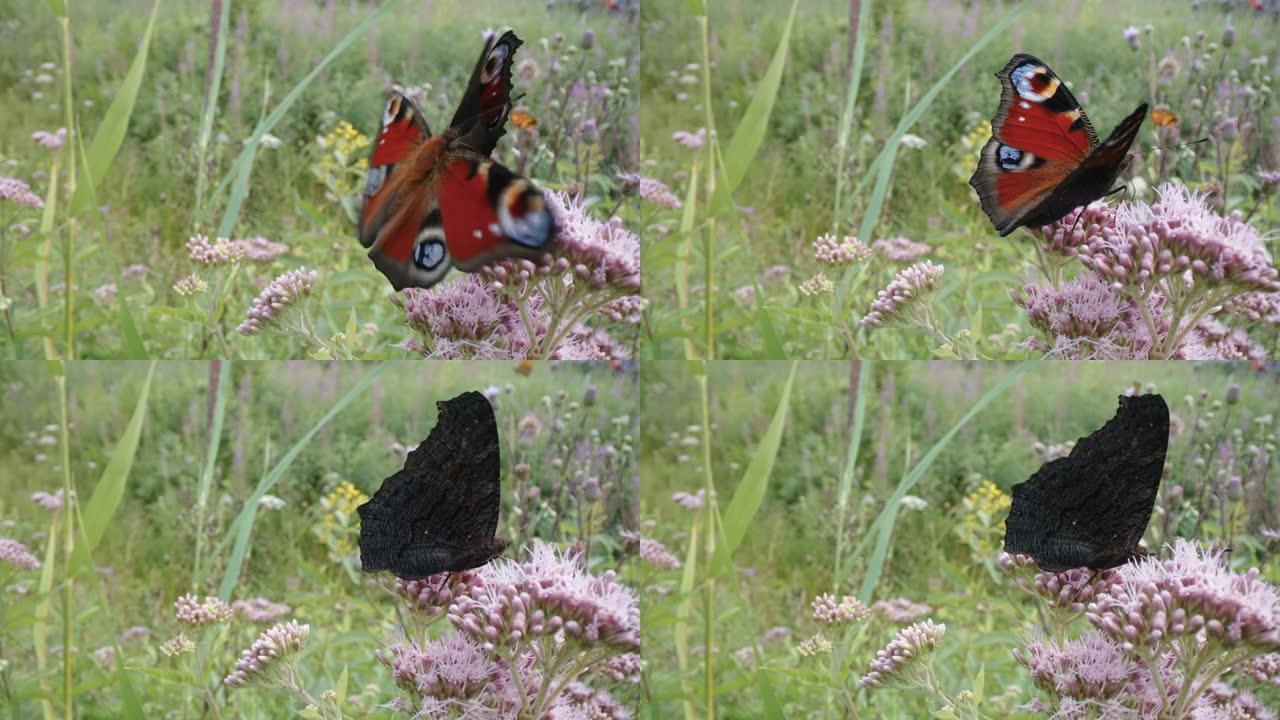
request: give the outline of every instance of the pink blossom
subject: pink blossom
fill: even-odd
[[[122,277],[127,280],[137,278],[144,277],[149,271],[149,266],[138,263],[127,266],[122,272]]]
[[[237,661],[233,671],[224,678],[224,684],[231,688],[242,687],[256,680],[268,685],[281,682],[281,673],[287,672],[292,659],[306,644],[310,629],[308,625],[291,621],[286,624],[278,624],[263,632],[241,655]]]
[[[192,594],[185,594],[177,599],[174,604],[177,620],[182,623],[198,627],[215,624],[227,621],[234,613],[231,607],[215,596],[206,596],[202,601]]]
[[[829,625],[841,625],[848,624],[865,619],[870,615],[870,609],[854,596],[844,596],[838,601],[830,593],[817,596],[811,603],[812,613],[815,620],[821,623]]]
[[[253,623],[266,623],[271,622],[291,612],[292,608],[287,605],[273,602],[263,597],[256,597],[246,600],[239,600],[232,603],[232,608]]]
[[[684,205],[679,197],[674,194],[666,184],[659,180],[642,176],[639,181],[639,196],[646,201],[667,209],[679,209]]]
[[[883,615],[892,622],[898,624],[904,624],[911,623],[931,613],[933,609],[928,604],[918,603],[904,597],[900,597],[887,600],[878,601],[872,606],[873,610]]]
[[[94,289],[92,292],[93,297],[100,303],[104,305],[110,305],[114,300],[118,292],[116,283],[108,283]]]
[[[916,242],[902,236],[897,236],[875,241],[871,247],[872,251],[879,253],[894,262],[905,263],[910,263],[932,252],[933,248],[926,243]]]
[[[234,262],[242,258],[244,254],[243,247],[234,243],[226,238],[218,238],[212,242],[206,235],[198,234],[190,238],[186,245],[190,260],[195,263],[208,266],[216,266]]]
[[[640,286],[640,256],[638,236],[623,226],[621,219],[616,217],[602,223],[588,212],[586,205],[561,191],[549,190],[543,193],[555,222],[557,234],[553,252],[556,257],[565,259],[575,275],[575,281],[582,281],[594,289],[608,285],[629,292],[637,291]]]
[[[237,329],[241,334],[252,335],[278,322],[285,311],[302,299],[310,295],[317,274],[304,268],[299,268],[280,275],[268,284],[257,297],[248,312],[247,318]]]
[[[67,134],[67,130],[64,126],[54,132],[50,132],[41,130],[32,133],[32,139],[38,144],[50,149],[56,149],[60,148],[64,145]]]
[[[814,243],[814,253],[819,262],[834,266],[840,266],[850,264],[856,261],[864,260],[871,255],[871,249],[856,238],[851,236],[846,236],[842,239],[838,239],[833,235],[825,234],[818,237]]]
[[[867,689],[896,685],[909,686],[914,684],[914,676],[920,669],[922,663],[931,663],[933,655],[940,646],[947,626],[926,620],[907,627],[898,633],[888,646],[877,652],[876,658],[871,664],[869,672],[861,678],[861,685]]]
[[[22,542],[8,538],[0,538],[0,560],[18,568],[34,570],[41,568],[41,563],[27,548]]]
[[[932,295],[939,288],[944,268],[929,261],[910,266],[899,272],[886,288],[880,291],[870,307],[869,312],[860,320],[863,326],[869,328],[880,327],[892,322],[908,320],[912,313],[927,312]]]
[[[704,146],[706,138],[707,131],[705,127],[700,127],[697,131],[692,133],[685,131],[677,131],[673,133],[672,139],[676,142],[691,150],[699,150]]]
[[[673,554],[660,541],[649,538],[640,538],[639,543],[639,555],[642,560],[663,569],[679,569],[683,563]]]
[[[44,207],[42,199],[34,194],[25,182],[11,177],[0,177],[0,200],[9,200],[23,206],[33,209],[41,209]]]
[[[1115,696],[1131,684],[1137,682],[1145,673],[1144,665],[1132,657],[1118,644],[1099,632],[1090,632],[1075,640],[1043,639],[1028,643],[1025,648],[1013,651],[1015,659],[1027,668],[1034,683],[1049,693],[1081,700],[1091,699],[1104,700]]]
[[[432,617],[442,616],[455,599],[470,592],[474,588],[483,583],[482,577],[474,569],[459,572],[441,573],[418,580],[396,579],[395,592],[406,600],[410,609]]]
[[[705,504],[706,493],[705,489],[700,489],[693,494],[681,491],[674,493],[671,497],[672,500],[686,509],[691,510],[697,510],[702,508]]]
[[[54,511],[59,510],[63,507],[65,499],[64,490],[60,489],[52,493],[41,491],[37,491],[30,496],[31,500],[47,510]],[[74,490],[71,495],[74,497]]]
[[[269,263],[290,251],[290,246],[283,243],[274,242],[260,236],[255,236],[250,238],[233,240],[232,244],[238,247],[241,256],[258,263]]]

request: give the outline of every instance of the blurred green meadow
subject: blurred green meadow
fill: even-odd
[[[1129,200],[1151,203],[1159,184],[1170,180],[1204,195],[1214,212],[1244,216],[1274,257],[1280,221],[1280,129],[1274,95],[1280,13],[1273,3],[1160,0],[1045,2],[913,0],[898,2],[803,0],[788,19],[788,4],[762,0],[725,0],[708,4],[705,26],[694,2],[652,0],[641,9],[645,48],[642,61],[641,172],[659,183],[642,192],[646,293],[645,358],[1013,358],[1042,356],[1022,343],[1037,333],[1009,293],[1039,275],[1036,245],[1021,231],[1002,240],[993,229],[968,184],[1001,94],[996,74],[1016,51],[1042,58],[1070,85],[1102,138],[1142,101],[1171,114],[1160,127],[1148,117],[1133,148],[1139,154],[1126,174]],[[868,329],[858,323],[881,288],[911,263],[927,260],[946,268],[932,302],[928,331],[915,325]],[[814,240],[855,238],[870,255],[834,262],[817,257]],[[1276,325],[1223,318],[1268,352],[1276,351]]]
[[[387,717],[386,702],[410,698],[376,656],[393,643],[423,637],[422,616],[393,592],[394,577],[359,572],[357,507],[404,463],[405,453],[425,439],[436,420],[436,402],[473,389],[491,396],[498,420],[503,473],[502,515],[498,535],[513,541],[505,557],[520,560],[536,539],[583,553],[585,570],[597,576],[616,569],[630,583],[626,531],[638,527],[635,437],[638,419],[636,371],[600,363],[408,363],[108,362],[67,364],[65,376],[43,362],[0,363],[0,395],[8,412],[0,414],[0,674],[0,717],[287,717]],[[260,680],[257,687],[229,688],[223,683],[238,655],[269,624],[293,619],[310,626],[310,638],[296,660],[298,682],[320,708],[315,713]],[[175,602],[185,593],[219,598],[237,609],[229,620],[202,625],[175,618]],[[635,709],[634,685],[612,684],[616,701]],[[11,542],[21,543],[40,567],[26,568]],[[67,486],[75,491],[75,523],[68,533]],[[271,608],[267,620],[240,603]],[[424,636],[449,635],[442,622]],[[612,687],[597,677],[594,688]]]
[[[1044,717],[1025,708],[1040,692],[1012,654],[1038,633],[1038,607],[999,564],[1010,488],[1115,415],[1118,394],[1159,391],[1170,405],[1172,427],[1164,479],[1144,544],[1158,554],[1177,536],[1230,546],[1229,565],[1238,572],[1256,566],[1271,584],[1280,579],[1273,533],[1280,520],[1276,450],[1280,435],[1280,376],[1274,367],[1259,373],[1243,363],[1200,363],[716,362],[697,375],[684,363],[654,361],[641,368],[645,394],[641,424],[642,526],[660,546],[642,550],[646,718],[771,717],[799,718]],[[927,617],[947,626],[932,668],[937,686],[954,704],[917,689],[861,688],[859,682],[879,649],[907,624]],[[847,628],[818,623],[810,604],[823,593],[854,596],[873,611]],[[1274,687],[1257,687],[1241,676],[1232,687],[1251,689],[1265,711],[1280,702]],[[1073,635],[1087,624],[1076,614]]]
[[[515,105],[525,116],[500,142],[495,158],[547,188],[575,195],[603,220],[631,215],[619,174],[635,169],[637,100],[629,86],[639,61],[633,13],[607,10],[603,3],[419,0],[385,2],[132,0],[114,3],[1,1],[0,26],[0,175],[28,188],[29,195],[6,185],[0,204],[0,352],[6,357],[189,358],[404,358],[397,344],[414,335],[391,291],[355,239],[355,225],[371,141],[377,131],[386,92],[396,83],[419,102],[437,134],[450,119],[490,28],[512,27],[525,43],[516,56]],[[256,295],[274,278],[301,267],[316,274],[307,297],[296,298],[287,331],[246,336],[236,332]],[[188,239],[198,235],[229,238],[246,249],[238,262],[199,263],[188,254]],[[614,330],[619,347],[635,347],[634,327],[588,314],[592,330]]]

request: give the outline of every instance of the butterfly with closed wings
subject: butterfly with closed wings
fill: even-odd
[[[421,111],[406,95],[393,90],[386,101],[377,138],[372,148],[357,235],[372,261],[397,290],[409,287],[427,288],[439,282],[453,266],[470,273],[503,258],[541,259],[548,251],[555,235],[553,218],[538,187],[490,158],[504,131],[511,105],[511,69],[515,52],[522,43],[512,31],[490,34],[448,130],[433,136]]]
[[[1152,394],[1133,397],[1120,396],[1118,413],[1100,429],[1077,441],[1067,456],[1048,461],[1026,481],[1012,486],[1012,504],[1005,525],[1004,549],[1010,555],[1030,555],[1043,571],[1058,572],[1081,567],[1099,570],[1119,566],[1144,553],[1139,544],[1152,513],[1165,463],[1170,423],[1168,406],[1160,395]]]
[[[978,166],[969,182],[979,196],[982,208],[1002,237],[1022,226],[1037,227],[1057,221],[1073,210],[1110,194],[1145,117],[1148,106],[1143,102],[1101,143],[1087,116],[1069,89],[1047,65],[1031,55],[1017,53],[997,75],[1003,85],[1000,103],[992,123],[992,136],[981,150]]]
[[[361,566],[364,571],[390,570],[398,577],[409,580],[420,579],[442,572],[456,572],[482,566],[502,553],[509,541],[494,536],[498,526],[501,488],[499,439],[494,409],[482,393],[471,391],[437,404],[439,419],[426,440],[409,454],[402,469],[387,478],[370,500],[356,509],[361,521],[359,541]]]

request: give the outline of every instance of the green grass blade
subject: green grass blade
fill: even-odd
[[[100,187],[123,142],[144,75],[151,39],[160,3],[158,0],[153,5],[151,13],[137,52],[106,113],[88,150],[87,168],[89,173],[86,183],[77,187],[70,206],[73,214],[91,205],[92,188]]]
[[[215,400],[211,427],[209,429],[206,457],[198,485],[196,504],[197,528],[201,529],[197,534],[192,580],[195,587],[202,587],[204,580],[202,561],[205,514],[211,490],[223,427],[231,366],[229,361],[220,363],[218,379],[217,394]]]
[[[143,360],[148,359],[145,345],[138,331],[129,307],[128,298],[121,294],[117,299],[117,321],[120,327],[123,343],[122,358],[130,360]]]
[[[363,394],[378,376],[389,367],[390,363],[381,363],[362,378],[329,409],[322,418],[299,439],[285,454],[281,459],[260,481],[251,497],[247,499],[241,512],[228,530],[220,546],[220,550],[234,537],[234,545],[217,596],[225,601],[229,600],[231,593],[238,581],[244,565],[254,522],[261,497],[271,489],[320,430],[352,401]]]
[[[388,0],[342,38],[330,52],[286,95],[272,112],[258,124],[250,138],[246,140],[244,149],[235,163],[219,185],[219,193],[235,180],[247,174],[251,168],[261,138],[279,123],[302,94],[327,66],[380,19],[391,8],[398,4],[395,0]],[[219,226],[219,236],[228,236],[238,220],[244,195],[237,196],[234,191],[229,199]]]
[[[850,556],[850,560],[862,553],[872,535],[876,534],[876,543],[859,592],[859,600],[869,602],[882,574],[900,501],[915,486],[937,457],[961,429],[997,397],[1004,393],[1022,373],[1035,364],[1029,362],[1020,364],[1010,371],[980,397],[969,409],[964,416],[941,437],[900,481],[894,492],[877,518],[864,536],[855,553]]]
[[[799,0],[793,4],[777,47],[766,72],[722,156],[723,174],[715,189],[710,209],[712,214],[717,214],[729,207],[732,194],[744,178],[750,165],[754,160],[763,142],[781,82],[789,49],[790,38]]]
[[[771,720],[781,720],[785,715],[781,704],[765,669],[761,668],[756,670],[755,677],[757,686],[760,692],[764,711],[761,717]]]
[[[110,458],[87,504],[83,505],[83,540],[74,547],[71,567],[71,575],[79,571],[89,563],[92,552],[100,542],[117,510],[123,497],[137,450],[147,409],[148,394],[157,364],[152,362],[138,395],[134,410],[122,436],[117,442]]]
[[[717,574],[729,568],[731,556],[743,540],[763,500],[781,441],[790,402],[790,395],[798,364],[793,362],[772,419],[725,511],[720,525],[721,539],[716,548],[712,566],[713,572]]]
[[[213,64],[209,78],[198,139],[198,153],[196,201],[197,222],[203,222],[204,196],[208,170],[206,162],[209,143],[212,136],[213,119],[217,108],[222,76],[224,71],[228,27],[231,1],[224,0],[221,6],[218,28],[218,34],[215,40]]]
[[[681,601],[677,607],[674,625],[674,643],[683,693],[683,707],[686,720],[696,720],[696,714],[692,701],[692,692],[688,684],[691,674],[689,670],[689,620],[692,613],[693,591],[696,575],[698,552],[698,542],[700,533],[696,519],[689,533],[689,544],[682,573],[679,594]],[[709,617],[706,622],[712,622]]]
[[[116,672],[116,680],[120,690],[122,703],[122,717],[131,720],[140,720],[146,717],[139,697],[128,677],[129,671],[125,669],[122,662]]]
[[[837,513],[837,528],[836,549],[832,590],[833,594],[839,596],[840,589],[845,579],[843,561],[845,530],[849,499],[858,458],[858,454],[865,417],[865,400],[868,393],[872,390],[869,386],[872,362],[867,360],[859,362],[858,386],[853,419],[846,459],[838,485],[836,515]]]
[[[835,196],[833,210],[833,232],[838,234],[845,214],[845,191],[846,175],[844,169],[847,158],[848,143],[853,127],[853,121],[864,63],[867,28],[870,22],[870,11],[873,0],[863,0],[859,6],[858,27],[854,47],[853,58],[845,104],[841,119],[841,125],[837,143],[837,170]]]

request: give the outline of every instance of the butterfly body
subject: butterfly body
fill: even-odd
[[[470,272],[507,257],[539,259],[547,252],[554,237],[554,224],[540,191],[530,182],[489,158],[502,134],[510,107],[511,61],[521,42],[512,32],[489,38],[449,129],[433,137],[420,109],[406,96],[396,90],[389,94],[370,158],[358,235],[373,262],[397,290],[407,287],[429,287],[442,280],[452,266]]]
[[[969,182],[978,194],[984,211],[1002,237],[1022,226],[1039,226],[1056,221],[1076,207],[1087,204],[1109,194],[1125,164],[1127,155],[1148,109],[1144,103],[1127,116],[1105,140],[1100,142],[1087,116],[1065,84],[1042,61],[1030,55],[1017,54],[997,75],[1002,85],[1001,102],[992,121],[992,136],[981,150],[978,166]]]
[[[1025,482],[1013,485],[1010,513],[1006,521],[1005,552],[1032,556],[1043,571],[1059,572],[1082,566],[1097,570],[1115,567],[1143,554],[1140,542],[1152,512],[1162,474],[1167,448],[1169,425],[1168,407],[1160,395],[1122,396],[1116,416],[1092,434],[1077,441],[1068,456],[1047,462]]]
[[[478,567],[500,555],[509,543],[496,535],[500,501],[500,461],[497,425],[491,404],[482,394],[472,391],[438,404],[439,419],[427,439],[408,455],[403,469],[388,477],[370,500],[356,509],[361,521],[359,544],[362,570],[369,572],[388,569],[402,579],[420,579],[442,572],[455,572]]]

